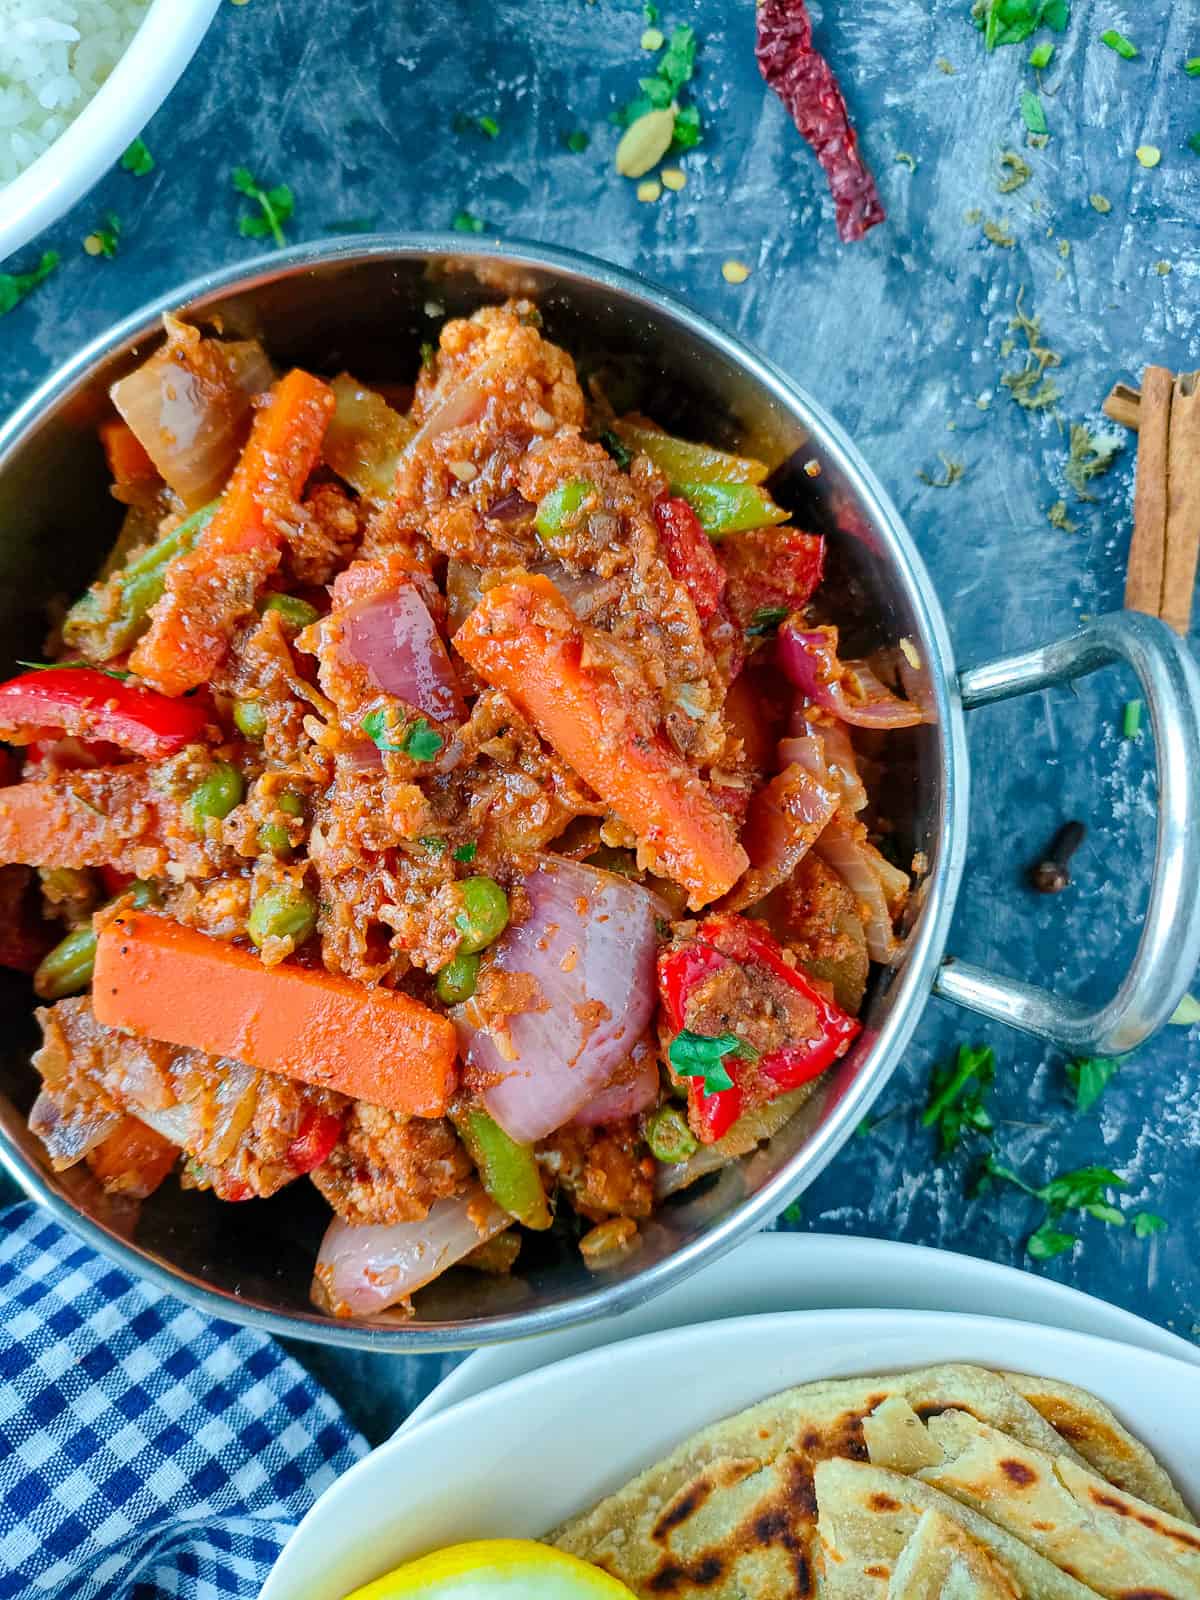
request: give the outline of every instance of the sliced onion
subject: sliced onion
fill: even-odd
[[[858,770],[857,760],[847,728],[837,720],[818,723],[808,721],[804,716],[805,704],[801,698],[801,705],[793,719],[791,736],[779,742],[778,759],[781,768],[794,761],[805,767],[820,782],[832,785],[840,791],[844,803],[853,813],[864,809],[868,802],[868,796]]]
[[[249,430],[252,395],[264,378],[270,382],[270,368],[260,348],[251,341],[234,345],[231,357],[218,341],[200,338],[196,331],[177,325],[170,329],[168,343],[128,376],[112,386],[110,393],[114,404],[165,480],[191,511],[209,502],[224,485]]]
[[[410,457],[444,433],[459,428],[472,425],[480,420],[488,402],[488,382],[502,366],[501,358],[493,357],[483,363],[469,376],[455,385],[437,407],[426,419],[405,448],[405,455]]]
[[[652,1106],[658,1097],[660,1084],[657,1062],[652,1051],[647,1050],[643,1061],[632,1076],[621,1076],[596,1094],[574,1117],[574,1123],[583,1126],[594,1126],[622,1120],[635,1116]]]
[[[422,1221],[352,1226],[340,1218],[333,1219],[322,1241],[316,1265],[314,1291],[337,1316],[372,1316],[408,1297],[487,1240],[511,1226],[513,1218],[488,1198],[477,1182],[460,1195],[437,1201]]]
[[[529,501],[517,491],[513,490],[490,504],[484,513],[486,520],[504,523],[527,520],[536,509],[534,503]]]
[[[882,730],[913,726],[926,720],[921,707],[899,699],[886,688],[863,661],[841,662],[837,654],[837,629],[828,626],[805,632],[785,622],[777,641],[778,660],[784,672],[810,701],[852,725]]]
[[[438,720],[462,720],[464,710],[457,677],[435,622],[414,584],[402,581],[394,590],[353,604],[335,613],[342,632],[340,649],[364,669],[376,687]]]
[[[29,1129],[43,1142],[55,1170],[63,1170],[76,1164],[116,1131],[123,1119],[121,1112],[105,1110],[96,1105],[78,1103],[66,1112],[49,1093],[44,1090],[37,1097],[29,1115]]]
[[[909,883],[907,876],[894,867],[867,841],[861,825],[842,812],[827,827],[814,846],[815,853],[838,873],[857,898],[865,912],[864,927],[869,954],[877,962],[890,965],[897,958],[898,946],[893,929],[893,918],[908,893]]]
[[[414,435],[415,429],[406,417],[392,408],[376,390],[360,384],[348,374],[342,373],[332,381],[331,387],[335,397],[335,409],[328,426],[323,444],[324,457],[335,472],[367,499],[380,504],[386,503],[391,496],[403,447]]]
[[[792,762],[752,797],[741,837],[751,863],[747,871],[721,903],[721,911],[737,911],[753,905],[786,881],[836,813],[841,800],[840,792],[825,778],[824,783],[800,762]]]
[[[459,1026],[467,1063],[493,1082],[484,1095],[487,1110],[515,1141],[532,1144],[572,1119],[609,1084],[616,1070],[648,1028],[655,1004],[655,918],[662,904],[648,890],[619,876],[561,858],[546,857],[522,881],[532,909],[527,920],[511,928],[496,950],[494,964],[502,972],[528,974],[538,986],[537,1008],[506,1016],[490,1030],[472,1001],[460,1009]]]

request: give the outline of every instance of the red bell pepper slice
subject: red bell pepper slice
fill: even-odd
[[[652,509],[666,561],[672,576],[687,588],[701,620],[707,620],[717,613],[725,587],[726,573],[692,506],[684,499],[663,494],[655,500]]]
[[[803,972],[788,964],[776,939],[761,925],[738,915],[708,917],[700,926],[694,939],[661,955],[658,968],[660,996],[669,1026],[677,1033],[684,1028],[689,997],[704,980],[727,965],[758,966],[800,994],[815,1013],[818,1033],[812,1037],[783,1045],[758,1059],[753,1065],[760,1081],[765,1079],[774,1087],[767,1100],[796,1088],[820,1074],[847,1050],[862,1026],[819,991]],[[734,1085],[728,1089],[709,1092],[700,1078],[689,1078],[689,1118],[703,1143],[714,1143],[728,1131],[745,1109],[744,1079],[750,1064],[731,1054],[722,1063]]]
[[[195,699],[172,699],[146,687],[126,683],[96,668],[74,666],[26,672],[0,685],[0,737],[10,742],[32,742],[49,730],[61,730],[69,736],[107,741],[144,758],[157,759],[175,755],[188,744],[203,741],[211,716],[206,706]]]
[[[324,1163],[337,1143],[342,1131],[342,1118],[337,1114],[310,1109],[306,1112],[297,1135],[288,1146],[286,1163],[299,1174],[305,1174]]]

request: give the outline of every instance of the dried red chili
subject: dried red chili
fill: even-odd
[[[887,217],[874,182],[857,148],[857,141],[837,79],[826,60],[812,47],[812,27],[805,0],[760,0],[757,10],[756,56],[763,78],[782,101],[803,137],[812,147],[826,175],[835,204],[838,233],[843,242],[855,241]]]

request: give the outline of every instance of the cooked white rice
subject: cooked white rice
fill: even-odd
[[[150,0],[0,0],[0,186],[17,176],[61,134],[103,84],[131,40],[149,8]]]

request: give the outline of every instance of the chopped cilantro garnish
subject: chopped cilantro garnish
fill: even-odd
[[[1126,60],[1136,59],[1139,53],[1136,46],[1130,40],[1115,29],[1109,28],[1100,35],[1101,42]]]
[[[1061,1231],[1056,1225],[1066,1211],[1079,1211],[1111,1226],[1124,1226],[1127,1218],[1109,1199],[1109,1190],[1129,1187],[1125,1181],[1108,1168],[1094,1165],[1062,1173],[1038,1188],[1028,1184],[1021,1175],[989,1154],[985,1159],[978,1192],[983,1192],[993,1180],[1008,1182],[1045,1205],[1047,1215],[1026,1241],[1027,1252],[1036,1259],[1048,1259],[1061,1253],[1075,1244],[1075,1236]]]
[[[446,846],[446,839],[435,836],[422,836],[418,841],[422,847],[435,856],[439,856],[444,853]]]
[[[804,1217],[803,1204],[799,1199],[790,1203],[781,1214],[781,1220],[790,1224],[797,1225],[801,1223]]]
[[[615,113],[613,119],[619,126],[628,127],[650,111],[675,107],[675,123],[671,150],[676,152],[694,148],[701,136],[701,124],[698,109],[693,105],[679,107],[678,100],[682,88],[693,76],[697,43],[694,29],[686,25],[675,28],[657,62],[654,76],[639,79],[640,95]]]
[[[990,50],[1000,46],[1021,43],[1040,27],[1046,26],[1059,33],[1066,31],[1069,20],[1069,0],[976,0],[971,17],[985,35],[985,47]]]
[[[1125,703],[1122,720],[1122,729],[1123,737],[1127,739],[1135,738],[1139,733],[1141,724],[1142,702],[1139,698]]]
[[[1033,48],[1029,57],[1029,65],[1038,70],[1044,69],[1049,65],[1054,53],[1055,46],[1050,41],[1044,41]]]
[[[1048,1260],[1069,1251],[1077,1241],[1077,1236],[1056,1228],[1047,1219],[1027,1238],[1025,1248],[1030,1257],[1037,1260]]]
[[[1040,97],[1031,91],[1022,91],[1020,99],[1020,109],[1023,120],[1030,134],[1045,135],[1048,131],[1044,111]]]
[[[26,273],[0,273],[0,316],[8,313],[49,276],[59,265],[60,257],[56,251],[45,251],[36,268]]]
[[[116,213],[110,211],[105,213],[102,224],[84,239],[84,248],[87,254],[94,256],[103,256],[107,259],[113,259],[118,253],[122,224]]]
[[[734,1086],[725,1065],[726,1058],[732,1057],[755,1061],[759,1053],[732,1033],[709,1038],[684,1028],[671,1042],[668,1053],[670,1064],[678,1076],[701,1079],[706,1094],[722,1093]]]
[[[500,132],[500,126],[498,122],[493,116],[486,114],[480,116],[475,119],[477,127],[490,139],[496,139]]]
[[[258,205],[261,215],[240,215],[239,220],[239,231],[243,237],[258,239],[270,237],[279,249],[287,243],[282,229],[290,220],[294,211],[294,197],[289,185],[280,185],[267,189],[245,166],[233,169],[232,180],[235,189]]]
[[[1123,439],[1115,432],[1093,435],[1085,424],[1073,424],[1071,428],[1068,460],[1064,472],[1065,479],[1079,498],[1090,501],[1096,498],[1087,491],[1086,483],[1108,471],[1123,446]]]
[[[697,106],[689,104],[680,109],[676,114],[673,139],[668,153],[677,154],[693,148],[699,143],[702,135],[702,126],[699,112]]]
[[[1185,142],[1188,148],[1195,154],[1200,155],[1200,129],[1189,135]]]
[[[1073,1090],[1075,1107],[1078,1112],[1086,1113],[1098,1102],[1108,1083],[1119,1069],[1119,1062],[1110,1058],[1091,1057],[1069,1062],[1066,1068],[1067,1079]]]
[[[466,864],[472,862],[476,856],[478,847],[476,843],[470,842],[454,848],[453,857],[456,862]]]
[[[605,430],[599,434],[599,442],[622,471],[628,471],[633,459],[633,454],[618,435],[610,430]]]
[[[137,177],[146,176],[155,168],[156,162],[146,143],[139,137],[130,144],[122,156],[120,164],[122,169]]]
[[[1167,1220],[1157,1214],[1145,1211],[1135,1213],[1132,1220],[1134,1237],[1140,1240],[1167,1230],[1168,1226]]]
[[[1187,75],[1195,77],[1200,77],[1200,57],[1194,57],[1185,61],[1184,66],[1184,70]]]
[[[564,135],[564,144],[568,150],[577,154],[585,152],[590,144],[590,136],[586,131],[579,129],[574,129]]]
[[[431,728],[425,716],[419,716],[396,730],[386,708],[379,708],[362,719],[361,728],[382,752],[404,753],[416,761],[432,761],[444,746],[444,737]]]
[[[660,14],[658,6],[652,0],[648,0],[643,6],[643,17],[648,26],[659,22]]]
[[[745,631],[748,636],[768,636],[774,634],[789,614],[787,607],[780,606],[776,607],[762,607],[755,611],[751,621]]]
[[[954,1063],[935,1067],[931,1079],[929,1099],[922,1115],[922,1127],[937,1127],[940,1143],[939,1156],[944,1158],[956,1148],[963,1133],[973,1131],[990,1134],[994,1126],[991,1115],[984,1103],[984,1096],[994,1083],[995,1071],[994,1051],[989,1047],[971,1047],[963,1045],[959,1049]]]
[[[483,220],[465,209],[457,212],[452,220],[452,228],[456,231],[464,233],[479,234],[484,231],[485,224]]]

